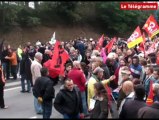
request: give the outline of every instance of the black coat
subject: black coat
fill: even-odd
[[[4,50],[3,52],[2,50],[1,58],[1,62],[4,63],[9,63],[11,61],[9,59],[5,59],[6,56],[9,56],[9,54],[8,50]]]
[[[149,106],[144,107],[140,109],[139,108],[138,114],[138,118],[152,118],[153,119],[154,118],[159,119],[159,103],[154,103],[153,105],[149,107]]]
[[[62,114],[75,115],[79,113],[82,113],[83,111],[81,96],[81,94],[78,88],[76,87],[73,88],[73,91],[71,91],[67,90],[63,85],[60,90],[57,94],[55,98],[54,105],[55,109]]]
[[[53,82],[47,77],[39,77],[35,82],[34,86],[33,87],[33,94],[36,98],[41,97],[43,98],[43,101],[52,101],[53,97],[54,99],[55,91],[53,87]]]
[[[135,99],[127,99],[127,102],[126,100],[123,106],[119,117],[122,118],[137,118],[138,114],[138,110],[143,107],[147,105],[146,104],[143,100]]]
[[[108,100],[106,96],[102,101],[98,100],[97,99],[93,110],[91,111],[90,118],[95,118],[104,119],[108,118]]]
[[[32,62],[29,58],[28,54],[24,53],[22,53],[22,60],[20,62],[20,75],[23,75],[23,73],[28,81],[29,79],[32,83],[32,79],[31,66],[31,62]]]

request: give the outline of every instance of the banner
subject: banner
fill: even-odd
[[[69,56],[67,52],[64,48],[61,47],[61,43],[58,41],[56,41],[55,46],[53,53],[53,55],[52,59],[47,61],[47,62],[44,63],[44,67],[48,68],[49,72],[49,76],[52,78],[54,78],[60,75],[64,76],[64,72],[65,66],[64,66],[66,62],[69,58]]]
[[[111,52],[113,45],[116,40],[116,37],[115,37],[105,46],[105,50],[106,49],[108,54]]]
[[[143,29],[147,32],[149,37],[152,39],[155,35],[159,33],[159,27],[153,15],[150,15],[150,16],[147,20],[142,29]]]
[[[138,26],[133,33],[129,38],[127,41],[127,44],[128,48],[132,48],[136,46],[134,45],[137,45],[143,41],[143,38],[141,32],[140,27]]]
[[[104,38],[104,34],[99,38],[98,43],[95,49],[100,51],[100,49],[103,45]]]

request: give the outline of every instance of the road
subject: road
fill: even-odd
[[[34,108],[34,104],[33,100],[34,102],[33,94],[31,93],[21,93],[20,81],[15,83],[19,84],[17,85],[13,83],[8,83],[10,84],[14,84],[14,87],[8,86],[7,85],[4,91],[4,94],[5,104],[10,107],[7,109],[0,109],[0,118],[42,118],[42,115],[37,115],[35,112]],[[62,115],[55,110],[53,106],[53,110],[52,113],[51,118],[63,118]],[[61,85],[56,85],[55,88],[57,94],[57,90],[58,92]]]
[[[21,91],[20,81],[19,80],[15,80],[17,81],[6,83],[6,84],[5,88],[4,93],[5,104],[10,107],[7,109],[0,109],[0,118],[42,118],[42,115],[38,115],[35,113],[34,106],[34,101],[33,94],[31,93],[23,93],[19,92]],[[54,109],[54,106],[53,108],[51,118],[63,118],[63,116]],[[59,91],[61,84],[59,84],[54,87],[55,89],[55,94]],[[117,117],[117,112],[116,110],[113,118],[118,118]],[[113,109],[115,109],[115,104],[113,104]],[[109,118],[112,118],[110,115],[109,114]]]

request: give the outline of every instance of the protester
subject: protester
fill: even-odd
[[[27,66],[25,66],[25,64],[27,56],[25,53],[22,53],[22,60],[20,62],[20,70],[21,80],[21,84],[22,90],[21,91],[22,93],[27,92],[30,92],[31,90],[31,84],[29,78],[28,80],[26,76],[27,72],[28,72],[30,71],[25,71]],[[27,91],[25,89],[25,80],[27,83]]]
[[[42,59],[42,54],[39,52],[38,51],[35,55],[34,61],[32,62],[31,67],[32,78],[33,82],[33,87],[35,83],[35,82],[39,76],[40,78],[41,76],[41,72],[40,71],[42,67],[41,63]],[[42,106],[43,105],[39,104],[38,100],[35,96],[34,99],[34,104],[35,110],[37,114],[42,114],[43,113]]]
[[[159,69],[155,69],[153,72],[153,77],[155,81],[154,82],[159,84]]]
[[[146,95],[146,99],[147,97],[149,92],[150,86],[150,81],[155,82],[154,78],[153,77],[153,67],[149,66],[147,66],[146,71],[146,76],[144,81],[143,82],[145,89]]]
[[[5,45],[4,44],[3,49],[1,56],[2,57],[1,60],[3,68],[3,72],[6,79],[9,80],[10,78],[10,60],[5,58],[7,56],[9,56],[9,51]]]
[[[11,63],[11,73],[13,77],[13,80],[16,80],[17,78],[17,63],[18,65],[17,61],[17,57],[16,52],[11,49],[9,49],[9,56],[6,56],[5,59],[9,59]]]
[[[126,96],[121,102],[119,109],[118,113],[119,111],[119,119],[121,117],[122,113],[121,114],[123,106],[127,100],[128,99],[133,99],[134,97],[134,89],[133,82],[131,81],[125,81],[122,86],[122,89],[124,93]]]
[[[148,106],[140,108],[138,112],[138,118],[144,118],[155,119],[159,119],[159,113],[158,115],[159,111],[159,101],[157,101],[156,101],[150,106]],[[159,100],[159,91],[158,89],[156,96],[158,100]]]
[[[63,115],[64,119],[74,119],[72,118],[79,119],[81,117],[83,118],[84,117],[83,110],[81,95],[81,93],[78,88],[78,87],[74,85],[73,80],[69,79],[66,79],[64,83],[65,84],[61,86],[60,90],[57,94],[54,101],[54,105],[55,109]]]
[[[5,80],[2,67],[1,62],[0,63],[0,108],[2,109],[6,109],[9,107],[5,105],[4,100],[4,92]]]
[[[94,69],[96,70],[94,70],[92,75],[90,79],[88,81],[88,90],[87,94],[88,92],[87,98],[88,108],[90,105],[90,99],[94,97],[95,93],[94,92],[94,85],[96,82],[100,82],[100,81],[105,85],[109,83],[111,81],[115,79],[115,76],[111,76],[110,78],[106,80],[102,80],[103,76],[103,72],[104,70],[102,68],[98,67],[96,68]]]
[[[95,119],[93,118],[103,119],[107,119],[108,117],[108,112],[109,110],[108,105],[107,90],[106,92],[104,85],[100,82],[98,82],[94,84],[95,94],[95,96],[93,98],[94,101],[95,99],[94,108],[91,108],[90,111],[90,118]]]
[[[146,104],[144,100],[145,94],[145,90],[143,85],[139,84],[135,86],[134,85],[135,97],[134,99],[126,99],[125,103],[122,108],[120,115],[120,118],[129,118],[134,119],[132,118],[137,118],[138,112],[139,109],[145,106],[146,106]]]
[[[53,81],[52,81],[47,77],[49,73],[48,74],[48,69],[46,68],[41,68],[40,73],[41,71],[41,77],[37,78],[33,87],[33,95],[37,98],[39,103],[42,104],[43,112],[43,118],[45,119],[49,119],[52,113],[52,100],[54,97],[55,91],[53,87]]]
[[[138,78],[139,79],[141,75],[142,71],[142,67],[139,63],[139,59],[138,56],[133,56],[132,60],[132,64],[130,66],[130,70],[132,74],[132,75],[134,78]]]
[[[87,115],[88,114],[87,110],[86,97],[85,93],[86,85],[85,87],[86,82],[86,78],[83,71],[82,72],[81,66],[79,61],[74,61],[73,64],[73,69],[69,71],[71,72],[68,73],[68,78],[69,78],[74,81],[72,82],[77,85],[80,90],[81,94],[83,108],[84,114]]]

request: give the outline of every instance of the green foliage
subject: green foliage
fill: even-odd
[[[27,26],[33,27],[41,24],[40,19],[36,17],[28,17],[27,24]]]
[[[153,11],[146,12],[148,11],[130,11],[120,10],[119,2],[101,2],[99,3],[98,3],[96,8],[98,16],[98,20],[102,26],[106,27],[106,30],[111,31],[116,34],[124,35],[124,34],[129,32],[127,31],[131,31],[131,34],[133,31],[138,25],[142,27],[142,26],[146,20],[152,12]],[[127,34],[126,35],[127,37]]]
[[[154,14],[155,11],[130,11],[120,10],[120,3],[118,2],[80,2],[82,1],[74,2],[62,2],[58,1],[50,2],[46,1],[48,2],[43,2],[39,5],[37,1],[36,3],[35,1],[36,7],[35,9],[29,8],[27,2],[17,2],[16,1],[17,5],[1,2],[0,5],[0,27],[5,29],[10,27],[14,25],[19,25],[23,27],[33,27],[39,25],[54,24],[75,25],[81,24],[86,25],[88,24],[95,27],[99,27],[102,31],[107,33],[111,33],[114,35],[129,36],[139,24],[141,28],[150,14]],[[159,15],[159,12],[157,12],[157,15]]]

